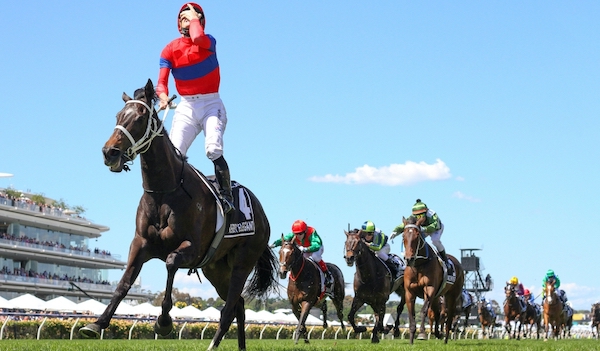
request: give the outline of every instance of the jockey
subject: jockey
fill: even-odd
[[[527,303],[534,305],[535,304],[534,300],[535,300],[529,289],[525,289],[523,295]]]
[[[234,209],[229,168],[223,154],[223,136],[227,123],[227,117],[224,105],[219,95],[220,75],[220,70],[216,55],[216,38],[204,33],[205,17],[201,6],[195,3],[186,3],[180,8],[177,20],[180,37],[170,42],[161,52],[158,82],[156,88],[160,109],[166,108],[169,100],[168,81],[171,71],[174,77],[176,90],[181,96],[181,100],[175,110],[169,137],[174,146],[184,157],[194,140],[204,129],[205,139],[205,151],[208,158],[213,162],[215,170],[215,177],[221,189],[220,194],[224,212],[227,213]]]
[[[445,248],[440,240],[444,230],[444,226],[436,212],[428,208],[426,204],[419,199],[417,199],[415,204],[412,208],[412,214],[418,218],[425,217],[425,221],[421,227],[421,231],[425,237],[430,236],[433,244],[436,248],[440,256],[447,266],[448,270],[448,274],[452,274],[453,270],[452,266],[449,262],[445,250]],[[404,222],[393,229],[390,239],[392,239],[404,231]]]
[[[544,296],[545,294],[545,286],[547,281],[552,278],[555,282],[555,288],[559,296],[564,306],[568,300],[565,292],[561,289],[559,289],[560,285],[560,280],[558,276],[556,275],[552,269],[549,269],[543,279],[543,283],[542,285],[544,289],[543,292]]]
[[[294,239],[295,244],[299,246],[305,258],[310,258],[315,262],[316,262],[324,274],[325,278],[325,286],[329,289],[333,282],[333,278],[325,263],[322,259],[322,256],[324,249],[321,238],[313,227],[309,227],[303,220],[296,220],[292,226],[292,232],[285,235],[283,239],[287,241]],[[282,240],[281,238],[272,243],[270,247],[282,246]]]
[[[490,313],[494,318],[494,321],[496,318],[496,313],[492,306],[491,302],[486,300],[486,298],[485,297],[481,297],[480,300],[482,304]]]
[[[517,296],[517,298],[521,307],[521,311],[525,311],[526,309],[525,301],[523,296],[524,296],[525,291],[523,285],[519,281],[517,277],[513,276],[507,283],[507,285],[511,285],[514,289]]]
[[[375,254],[378,257],[388,266],[391,271],[393,277],[396,277],[400,269],[401,263],[396,261],[393,255],[390,255],[390,246],[388,242],[388,237],[379,229],[375,225],[372,221],[365,221],[362,226],[362,231],[364,234],[364,239],[368,246]]]

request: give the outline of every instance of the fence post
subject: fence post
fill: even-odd
[[[207,323],[203,329],[201,333],[201,340],[203,340],[204,335],[205,331],[207,328],[209,324],[209,322],[207,322]]]
[[[276,340],[279,340],[279,337],[280,333],[284,326],[282,324],[277,332],[276,336]]]
[[[268,324],[265,324],[261,331],[259,335],[259,339],[262,340],[263,333],[266,328],[267,328]]]
[[[312,326],[312,327],[309,332],[307,336],[307,339],[310,340],[310,336],[315,327],[316,326]]]
[[[338,334],[342,329],[341,327],[338,327],[338,329],[335,334],[334,339],[337,340]]]
[[[132,333],[135,326],[138,322],[138,320],[135,320],[130,329],[129,332],[128,340],[131,340],[132,336]]]
[[[37,340],[40,340],[41,331],[43,326],[45,323],[47,319],[47,317],[44,317],[44,319],[40,325],[38,329],[37,336]]]
[[[3,338],[3,332],[5,328],[5,327],[9,321],[12,317],[11,316],[7,316],[7,317],[4,322],[1,328],[0,329],[0,340],[4,339]]]
[[[183,331],[187,324],[187,320],[186,323],[185,321],[179,332],[179,340],[183,339],[182,338],[182,335]]]
[[[73,340],[73,336],[75,328],[76,327],[78,322],[80,319],[81,318],[77,318],[72,327],[70,333],[70,340]],[[0,338],[1,340],[1,336]]]

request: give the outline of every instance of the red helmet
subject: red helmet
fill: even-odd
[[[192,6],[196,11],[198,13],[202,14],[202,18],[200,20],[202,27],[205,27],[205,18],[203,10],[201,6],[196,3],[190,2],[189,3],[185,3],[180,9],[178,13],[177,19],[178,31],[182,32],[181,31],[180,20],[179,16],[183,11],[188,10],[189,10],[188,4],[192,5]]]
[[[306,231],[307,227],[307,225],[304,221],[300,220],[296,220],[293,224],[292,227],[292,231],[294,234],[298,234]]]
[[[530,290],[529,289],[525,289],[524,291],[524,295],[530,295]]]

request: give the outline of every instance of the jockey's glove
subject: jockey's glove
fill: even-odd
[[[393,232],[392,232],[390,236],[390,240],[394,239],[398,234],[399,233]]]
[[[425,234],[427,233],[426,228],[427,227],[420,227],[421,232]]]
[[[300,249],[304,254],[304,252],[308,252],[308,248],[306,247],[301,247]]]
[[[270,248],[274,248],[277,246],[274,244],[269,245]]]

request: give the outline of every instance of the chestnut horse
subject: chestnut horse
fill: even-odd
[[[493,336],[496,321],[496,317],[488,307],[486,303],[481,300],[477,302],[477,306],[479,319],[481,325],[483,338],[485,339],[487,335]]]
[[[410,343],[413,344],[416,331],[415,308],[415,301],[418,296],[425,301],[421,313],[422,317],[419,338],[424,338],[425,317],[434,299],[443,296],[446,304],[445,337],[443,342],[447,343],[451,330],[451,324],[454,318],[456,303],[462,293],[465,278],[463,268],[454,256],[448,255],[455,268],[455,280],[451,283],[445,281],[445,265],[425,240],[420,228],[426,217],[417,218],[411,215],[408,219],[403,217],[404,228],[403,239],[407,264],[404,275],[405,298],[409,316]]]
[[[565,314],[563,308],[564,307],[562,302],[555,291],[555,280],[551,278],[546,281],[544,288],[545,296],[543,304],[543,313],[545,329],[544,336],[544,340],[547,340],[549,331],[552,330],[555,339],[559,338],[562,326],[565,325],[566,321]]]
[[[595,331],[595,335],[596,339],[600,339],[600,333],[599,335],[600,329],[600,302],[596,302],[598,303],[592,304],[591,311],[591,322],[592,333],[593,335]]]
[[[515,338],[520,341],[521,335],[521,328],[525,321],[526,312],[522,311],[521,305],[519,301],[519,298],[516,293],[515,286],[512,284],[508,283],[505,287],[505,298],[503,307],[504,309],[504,313],[505,329],[507,333],[510,338]],[[515,322],[514,329],[512,329],[510,322],[513,321]]]
[[[355,313],[366,303],[373,309],[375,317],[375,324],[372,333],[371,343],[379,343],[379,332],[387,333],[383,325],[383,320],[385,316],[386,304],[391,293],[395,292],[401,299],[397,309],[397,315],[394,328],[394,335],[399,336],[399,319],[404,307],[404,294],[403,285],[401,284],[393,290],[395,285],[388,269],[383,261],[376,256],[364,241],[364,236],[361,230],[355,229],[349,232],[345,231],[347,238],[345,244],[345,259],[348,266],[350,267],[356,264],[356,271],[354,275],[354,296],[348,316],[349,321],[355,333],[366,332],[366,327],[355,325]]]
[[[133,99],[123,93],[124,107],[116,114],[117,125],[103,148],[104,162],[114,173],[130,169],[125,163],[132,161],[140,153],[143,193],[137,209],[135,234],[130,246],[129,255],[125,271],[105,311],[96,321],[80,329],[82,335],[88,337],[98,337],[100,331],[108,326],[115,311],[138,276],[144,263],[153,258],[158,258],[166,263],[167,279],[161,314],[157,319],[154,327],[156,334],[167,335],[173,330],[173,323],[169,313],[172,307],[172,291],[175,274],[180,267],[196,271],[201,267],[205,276],[215,288],[219,296],[226,302],[221,314],[219,325],[208,349],[217,348],[236,317],[238,349],[246,350],[244,285],[246,297],[264,297],[275,290],[276,284],[277,259],[268,245],[270,233],[269,223],[260,202],[247,188],[239,186],[239,200],[236,207],[248,221],[243,223],[252,232],[224,237],[220,244],[215,239],[218,220],[223,218],[221,204],[215,200],[215,190],[186,160],[172,145],[154,108],[155,92],[152,83],[149,79],[144,88],[136,90]],[[220,227],[228,228],[227,222],[221,220]],[[228,219],[240,214],[234,212],[227,215]],[[247,285],[247,278],[254,273]]]
[[[305,258],[303,254],[296,244],[291,241],[285,241],[282,234],[282,244],[279,252],[280,272],[280,278],[285,279],[289,271],[289,277],[287,290],[288,298],[292,306],[292,310],[298,321],[295,337],[295,343],[298,343],[300,335],[304,336],[305,343],[309,343],[308,336],[305,325],[306,320],[312,307],[321,307],[323,315],[323,329],[327,328],[327,308],[326,297],[330,297],[337,312],[337,317],[341,323],[341,327],[345,330],[343,319],[343,302],[345,295],[345,287],[343,275],[339,267],[331,263],[327,263],[327,266],[332,275],[334,280],[332,292],[322,295],[321,282],[321,271],[315,262],[308,258]]]

